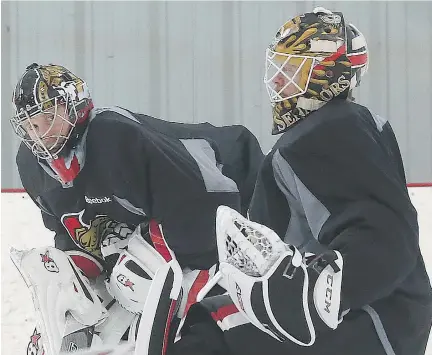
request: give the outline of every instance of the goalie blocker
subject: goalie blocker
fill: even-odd
[[[21,274],[31,293],[36,313],[37,328],[28,347],[29,353],[53,355],[63,351],[73,351],[90,347],[102,343],[100,338],[93,330],[108,317],[108,313],[97,294],[91,287],[87,278],[82,274],[69,255],[58,249],[51,247],[45,247],[21,251],[12,248],[10,252],[11,259]]]

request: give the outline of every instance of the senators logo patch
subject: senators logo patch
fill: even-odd
[[[84,222],[82,218],[85,210],[82,211],[75,213],[66,214],[62,216],[61,221],[63,225],[76,245],[85,250],[98,257],[102,257],[100,246],[105,230],[112,221],[109,217],[103,215],[95,217],[89,224]]]

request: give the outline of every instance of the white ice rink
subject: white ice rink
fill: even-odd
[[[9,258],[8,253],[11,246],[21,249],[50,245],[54,242],[52,233],[45,229],[38,210],[29,197],[20,193],[1,193],[1,295],[2,299],[1,308],[1,355],[26,355],[26,349],[29,337],[34,328],[34,314],[30,294],[16,269]],[[427,267],[429,275],[432,275],[432,188],[410,188],[410,194],[413,202],[418,211],[420,228],[420,241],[423,254]],[[432,355],[432,345],[430,345],[426,355]]]

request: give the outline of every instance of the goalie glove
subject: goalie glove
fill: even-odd
[[[106,319],[107,313],[96,294],[92,289],[88,281],[81,273],[70,257],[64,251],[51,247],[21,251],[11,248],[10,255],[12,260],[24,279],[31,293],[36,313],[37,329],[46,355],[52,355],[57,354],[61,351],[75,350],[81,348],[87,348],[94,344],[100,344],[100,339],[94,333],[94,327]],[[42,348],[37,343],[33,343],[34,348]]]
[[[140,233],[136,233],[129,241],[126,249],[122,250],[109,278],[106,281],[106,287],[108,291],[119,303],[122,307],[131,312],[137,314],[142,312],[151,284],[156,273],[166,262],[162,256],[148,243],[142,238]]]
[[[161,228],[155,221],[151,221],[149,227],[149,233],[153,245],[149,244],[142,235],[147,232],[140,226],[138,226],[123,249],[117,249],[118,258],[106,283],[107,290],[125,309],[136,314],[140,314],[146,300],[149,288],[158,269],[175,257],[174,253],[170,250],[161,232]],[[208,270],[192,270],[187,267],[183,269],[182,296],[177,315],[178,318],[183,318],[192,304],[196,302],[198,293],[215,273],[216,269],[216,264]]]
[[[337,251],[330,250],[321,256],[308,255],[305,259],[294,246],[285,244],[274,231],[262,225],[250,221],[229,207],[220,206],[217,211],[216,225],[218,249],[220,264],[220,273],[225,287],[239,310],[258,328],[280,341],[289,340],[301,346],[309,346],[314,344],[317,330],[335,329],[339,323],[343,261],[341,254]]]
[[[126,249],[129,242],[134,235],[141,232],[141,228],[140,224],[135,230],[130,229],[126,223],[118,223],[114,221],[109,221],[106,226],[103,232],[102,237],[102,241],[100,247],[107,271],[111,272],[113,267],[118,259],[121,252]]]

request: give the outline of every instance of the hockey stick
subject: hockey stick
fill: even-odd
[[[109,346],[101,347],[94,349],[88,349],[74,352],[74,355],[133,355],[135,350],[135,342],[125,342],[118,344]],[[64,352],[60,354],[65,354]]]
[[[199,302],[203,300],[206,295],[210,292],[212,288],[216,286],[216,284],[220,284],[218,285],[225,289],[224,285],[221,282],[223,278],[223,275],[219,270],[205,285],[198,293],[196,298],[196,302]]]

